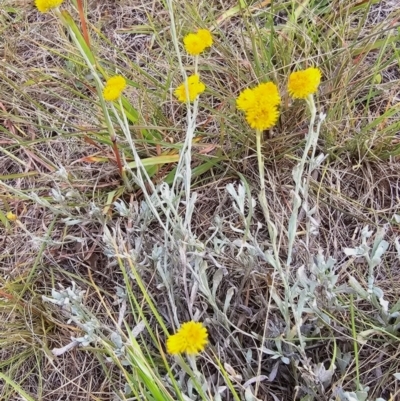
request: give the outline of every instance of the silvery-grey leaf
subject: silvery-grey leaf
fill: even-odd
[[[218,287],[220,284],[224,275],[224,271],[221,269],[217,269],[217,270],[213,276],[213,281],[212,294],[213,298],[215,298]]]
[[[281,401],[277,396],[270,392],[268,393],[272,396],[273,400],[274,401]]]
[[[264,375],[260,375],[255,377],[254,377],[246,381],[243,385],[244,389],[245,388],[254,383],[269,379],[267,378],[269,377]]]
[[[230,305],[231,300],[235,292],[235,288],[233,287],[232,287],[228,289],[225,300],[224,305],[223,311],[225,315],[226,314],[228,309]]]
[[[290,359],[287,357],[282,356],[281,359],[281,360],[284,364],[289,365],[290,363]]]
[[[347,256],[355,256],[359,257],[364,255],[366,254],[366,250],[362,247],[358,247],[356,248],[344,248],[343,251],[346,255]]]
[[[326,369],[324,365],[320,363],[314,367],[314,373],[319,382],[323,384],[324,388],[325,388],[330,385],[335,369],[335,365],[332,369]]]
[[[118,348],[122,348],[123,344],[121,336],[117,333],[116,332],[112,332],[110,338],[114,345]]]
[[[349,279],[349,284],[362,298],[366,299],[368,298],[368,294],[367,291],[364,290],[360,284],[355,278],[351,276]]]
[[[135,338],[144,330],[146,326],[144,322],[145,321],[141,321],[131,329],[131,335]]]
[[[254,396],[252,392],[250,387],[247,387],[245,391],[245,400],[248,401],[263,401]]]
[[[263,346],[260,348],[262,352],[267,354],[270,355],[278,355],[278,357],[280,356],[277,352],[268,348],[264,346]]]
[[[278,372],[278,369],[280,365],[280,361],[277,361],[273,366],[273,367],[269,375],[268,380],[269,382],[273,382],[275,379]]]
[[[346,370],[349,364],[352,359],[352,356],[350,352],[343,354],[338,349],[338,358],[336,359],[336,363],[338,364],[341,374],[343,374]]]

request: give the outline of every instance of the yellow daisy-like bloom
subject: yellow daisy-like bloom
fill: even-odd
[[[249,88],[243,90],[238,97],[236,101],[236,105],[238,109],[246,113],[246,119],[251,128],[258,130],[263,130],[268,129],[275,125],[279,116],[278,106],[281,100],[277,86],[272,82],[268,82],[266,83],[262,83],[251,89]]]
[[[246,120],[250,126],[252,128],[260,131],[272,128],[276,123],[279,117],[279,112],[276,106],[265,104],[261,104],[256,107],[249,109],[246,114]]]
[[[205,84],[199,80],[201,78],[196,74],[189,77],[188,80],[189,101],[192,102],[205,90]],[[174,93],[178,100],[183,103],[187,101],[185,84],[183,82],[174,92]]]
[[[35,0],[35,4],[37,8],[40,12],[45,13],[51,10],[51,9],[59,7],[63,2],[63,0]]]
[[[272,82],[268,82],[266,83],[262,83],[253,89],[255,96],[260,102],[274,106],[275,106],[279,105],[281,100],[277,86]]]
[[[186,353],[192,355],[198,354],[199,352],[203,351],[208,342],[208,333],[206,328],[199,322],[190,321],[183,324],[176,334],[169,337],[167,341],[167,352],[173,355],[175,354]]]
[[[199,29],[197,32],[198,37],[203,41],[206,48],[209,47],[211,47],[213,43],[213,39],[210,31],[206,29]]]
[[[13,212],[9,211],[6,215],[6,216],[8,220],[13,222],[17,220],[18,217]]]
[[[279,105],[281,99],[279,93],[277,86],[272,82],[268,82],[266,83],[262,83],[252,89],[248,88],[243,90],[238,97],[236,101],[236,105],[239,110],[246,112],[250,109],[259,105],[263,104],[268,105],[275,106]]]
[[[196,33],[190,33],[185,36],[183,40],[186,52],[191,55],[195,56],[201,54],[205,49],[213,44],[213,40],[210,31],[205,29],[201,29]]]
[[[108,79],[105,86],[103,90],[103,96],[106,101],[114,101],[118,99],[121,95],[126,86],[126,82],[125,78],[119,75],[112,77]]]
[[[312,67],[307,69],[295,72],[290,74],[288,84],[288,91],[291,97],[295,99],[306,99],[310,95],[316,92],[320,83],[322,74],[318,68]]]
[[[237,109],[245,112],[249,110],[249,109],[253,107],[256,101],[256,97],[254,92],[253,89],[247,88],[242,91],[236,100],[236,103]]]

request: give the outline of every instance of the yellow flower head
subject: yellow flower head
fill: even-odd
[[[112,77],[108,79],[105,86],[103,90],[103,96],[106,101],[114,101],[118,99],[121,95],[122,91],[124,90],[126,86],[126,82],[125,78],[119,75]]]
[[[172,354],[176,354],[185,353],[193,355],[203,351],[208,342],[208,336],[207,329],[199,322],[190,321],[183,324],[176,334],[170,336],[167,341],[167,349],[168,353]]]
[[[310,95],[316,92],[320,83],[322,74],[318,68],[312,67],[305,70],[298,71],[290,74],[288,84],[288,91],[291,97],[295,99],[306,99]]]
[[[277,86],[272,82],[268,82],[266,83],[262,83],[253,89],[255,96],[259,101],[263,103],[268,104],[275,106],[279,105],[281,100]]]
[[[184,43],[185,49],[187,53],[194,56],[198,55],[204,51],[208,47],[212,46],[213,42],[212,36],[209,30],[204,29],[200,29],[197,33],[190,33],[184,37],[183,41]]]
[[[203,82],[200,81],[200,79],[199,75],[195,74],[195,75],[190,76],[187,81],[188,85],[189,97],[189,101],[192,102],[205,90],[205,86]],[[183,103],[187,101],[185,84],[183,82],[174,92],[174,93],[178,100]]]
[[[211,47],[213,43],[213,39],[210,31],[206,29],[199,29],[197,32],[198,37],[204,42],[205,47]]]
[[[240,94],[236,100],[236,103],[237,109],[245,112],[249,110],[249,109],[253,107],[256,101],[256,97],[253,89],[247,88],[240,93]]]
[[[266,83],[262,83],[251,89],[247,88],[241,92],[236,101],[236,105],[238,109],[246,113],[246,119],[252,129],[261,130],[268,129],[275,125],[279,116],[278,106],[281,100],[277,86],[272,82],[268,82]]]
[[[60,6],[63,2],[63,0],[35,0],[35,4],[37,8],[40,12],[45,13],[54,8],[56,8]]]
[[[13,222],[17,220],[18,216],[17,218],[17,215],[16,215],[10,211],[6,214],[6,216],[8,220]]]
[[[246,115],[246,119],[251,128],[262,131],[262,130],[266,130],[272,128],[276,123],[279,117],[279,112],[276,106],[266,104],[262,104],[257,107],[254,107],[247,111]]]
[[[278,106],[281,100],[277,86],[272,82],[268,82],[266,83],[262,83],[252,89],[248,88],[243,90],[238,97],[236,101],[236,105],[239,110],[246,112],[252,108],[257,107],[263,104],[274,106]]]

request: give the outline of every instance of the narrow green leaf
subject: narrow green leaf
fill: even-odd
[[[69,27],[75,36],[85,54],[86,58],[93,64],[91,65],[96,65],[96,60],[92,52],[89,47],[88,47],[84,38],[75,22],[69,12],[65,10],[64,9],[61,13],[61,19],[66,26]]]
[[[152,157],[144,159],[141,160],[142,165],[145,166],[153,166],[157,165],[170,163],[174,163],[179,161],[179,157],[178,153],[173,155],[164,155]],[[130,162],[132,163],[128,163],[129,168],[133,168],[131,169],[137,168],[137,166],[136,162]]]
[[[20,178],[25,178],[29,176],[34,176],[40,174],[36,171],[32,171],[30,172],[22,173],[18,173],[7,175],[0,175],[0,180],[4,181],[6,180],[10,180]]]
[[[11,386],[18,394],[20,396],[24,398],[25,400],[30,401],[36,401],[31,396],[22,389],[20,385],[19,385],[14,381],[10,378],[4,374],[0,372],[0,379],[4,380],[7,384]]]

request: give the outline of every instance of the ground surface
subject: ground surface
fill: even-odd
[[[208,87],[200,107],[193,151],[193,169],[212,159],[216,163],[194,178],[191,185],[197,196],[191,223],[191,237],[181,235],[178,226],[169,228],[177,243],[165,244],[165,229],[140,207],[145,196],[137,187],[130,191],[120,179],[91,76],[66,29],[53,13],[39,14],[30,2],[4,0],[0,12],[0,348],[0,399],[21,400],[26,392],[33,400],[101,400],[130,399],[118,394],[128,380],[125,370],[105,359],[102,344],[94,342],[55,357],[50,350],[63,347],[85,331],[57,307],[43,301],[41,295],[50,296],[52,288],[69,287],[74,280],[84,292],[84,306],[101,324],[102,338],[109,338],[121,311],[116,288],[127,288],[122,265],[133,263],[168,330],[173,333],[178,323],[193,319],[203,321],[209,330],[210,346],[200,358],[201,371],[213,389],[226,385],[215,360],[216,355],[243,398],[247,386],[261,400],[339,400],[339,389],[350,392],[369,386],[368,400],[400,398],[395,372],[399,372],[399,330],[396,312],[385,321],[378,306],[349,290],[349,278],[354,276],[365,290],[368,286],[369,267],[365,259],[349,257],[343,250],[361,245],[361,231],[367,224],[374,234],[367,240],[372,249],[376,233],[383,229],[388,248],[374,272],[375,282],[392,308],[400,298],[400,267],[396,241],[399,236],[400,168],[400,55],[398,30],[400,14],[396,0],[376,2],[311,2],[295,24],[289,19],[298,2],[256,2],[248,11],[236,9],[236,1],[175,2],[175,18],[179,38],[200,26],[213,28],[215,47],[200,60],[200,71]],[[256,249],[269,250],[272,242],[258,201],[251,216],[250,200],[244,201],[249,232],[226,187],[230,183],[237,191],[242,180],[257,200],[258,177],[254,135],[235,108],[234,99],[241,89],[267,78],[278,82],[283,93],[280,122],[273,132],[264,132],[263,148],[268,202],[272,220],[277,222],[280,257],[286,259],[288,221],[291,213],[292,170],[301,156],[309,119],[303,103],[290,100],[284,89],[288,74],[297,66],[320,65],[324,78],[317,97],[317,107],[327,113],[316,153],[327,156],[310,179],[310,203],[317,208],[318,234],[305,244],[306,218],[301,211],[289,280],[294,284],[303,265],[307,273],[318,252],[336,259],[337,282],[331,287],[316,278],[315,301],[329,322],[310,309],[303,313],[302,335],[308,340],[304,353],[298,351],[298,342],[285,343],[285,323],[270,293],[285,291],[278,277],[271,285],[274,268]],[[172,96],[181,79],[172,41],[170,16],[162,2],[141,0],[89,1],[86,9],[93,46],[102,65],[110,71],[119,71],[132,81],[125,95],[138,112],[137,122],[129,127],[142,158],[176,154],[185,137],[185,110]],[[128,302],[125,320],[132,329],[145,316],[162,344],[166,339],[136,279],[132,278],[130,288],[139,303],[137,310]],[[166,374],[151,335],[145,329],[137,339],[143,348],[147,346],[166,382]],[[157,186],[176,165],[171,162],[158,167],[152,179]],[[289,364],[260,351],[263,347],[277,351],[277,337],[283,347],[282,356],[291,359]],[[129,163],[134,159],[128,143],[118,130],[120,149]],[[176,374],[185,393],[190,386],[182,373]],[[195,242],[184,257],[181,252],[188,237]],[[63,6],[78,20],[76,9],[68,3]],[[127,205],[129,212],[124,214],[114,203]],[[15,222],[5,216],[10,210],[19,218]],[[235,399],[225,389],[221,399]],[[321,372],[331,368],[335,366],[328,379]],[[129,253],[132,262],[117,257]],[[183,55],[183,62],[189,66],[191,60]],[[145,128],[152,138],[142,135]]]

